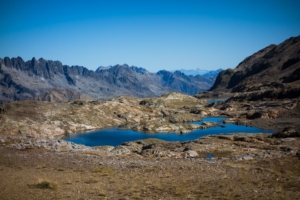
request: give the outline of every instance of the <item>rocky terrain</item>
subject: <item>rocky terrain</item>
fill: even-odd
[[[185,124],[184,122],[191,121],[199,121],[206,113],[198,114],[191,112],[191,109],[204,107],[205,101],[186,95],[178,93],[172,93],[156,98],[141,98],[121,97],[106,101],[78,100],[65,103],[53,103],[42,101],[18,101],[0,105],[0,133],[7,133],[15,135],[24,135],[40,136],[48,138],[60,137],[77,132],[116,126],[123,126],[137,130],[142,130],[146,132],[171,132],[186,133],[193,129],[198,129],[200,125]],[[205,126],[211,126],[210,123]]]
[[[108,100],[90,100],[88,95],[83,100],[77,92],[60,90],[64,92],[49,92],[45,95],[39,96],[37,100],[16,101],[0,105],[0,199],[300,199],[300,126],[299,67],[299,37],[291,38],[279,45],[272,45],[247,58],[235,70],[226,70],[220,73],[211,91],[203,92],[194,97],[175,92],[156,97],[148,97],[136,98],[124,96]],[[145,132],[158,132],[186,134],[193,129],[206,128],[221,125],[214,123],[204,123],[200,125],[193,125],[185,122],[198,121],[207,116],[223,116],[227,118],[224,122],[275,130],[274,134],[225,134],[202,137],[192,141],[178,142],[168,142],[156,139],[151,139],[127,142],[117,146],[107,146],[89,147],[62,140],[64,136],[84,131],[116,126]],[[37,101],[44,98],[61,99],[66,92],[70,102],[55,102]],[[180,72],[161,72],[160,77],[180,76]],[[105,76],[109,76],[111,68],[98,68]],[[148,73],[142,68],[130,68],[140,74]],[[210,104],[210,99],[223,99]],[[172,80],[167,83],[172,86]],[[110,81],[116,80],[111,76]]]
[[[156,74],[149,72],[145,69],[133,66],[123,65],[117,65],[109,67],[100,67],[95,71],[93,71],[81,66],[67,66],[58,61],[46,60],[42,58],[38,59],[33,59],[25,62],[21,57],[13,58],[6,57],[0,60],[0,103],[11,102],[9,101],[34,99],[39,100],[57,102],[66,102],[77,99],[108,99],[126,95],[136,97],[149,97],[158,96],[175,91],[193,95],[211,87],[215,76],[203,77],[201,75],[193,76],[188,76],[182,73],[162,71]]]
[[[230,69],[220,72],[212,88],[208,91],[195,95],[198,99],[207,98],[224,98],[226,101],[211,104],[210,107],[217,109],[216,115],[226,115],[234,119],[235,123],[247,124],[250,125],[255,124],[261,127],[271,127],[278,130],[286,127],[290,124],[296,128],[295,132],[299,131],[299,113],[300,109],[299,105],[300,89],[299,85],[300,81],[300,36],[290,38],[278,45],[271,45],[263,49],[248,57],[243,61],[234,69]]]
[[[247,198],[295,199],[299,198],[299,167],[300,143],[299,136],[300,104],[294,99],[277,102],[272,101],[240,103],[217,102],[210,105],[206,99],[199,99],[179,93],[173,93],[154,98],[142,98],[120,97],[108,101],[78,100],[65,103],[55,103],[39,101],[18,101],[0,105],[0,173],[1,181],[0,186],[2,199],[96,199],[100,198],[119,199],[235,199]],[[189,121],[199,121],[202,117],[220,115],[229,117],[225,123],[243,124],[269,128],[277,130],[275,134],[248,134],[220,135],[203,137],[193,141],[179,142],[167,142],[155,139],[127,142],[115,147],[111,146],[89,147],[61,140],[63,136],[81,131],[121,125],[128,128],[148,132],[171,132],[186,133],[193,129],[217,125],[212,123],[192,126],[183,123]],[[12,191],[23,191],[17,193]]]
[[[209,159],[202,157],[171,158],[163,157],[142,157],[137,154],[129,155],[104,155],[99,151],[55,152],[47,150],[30,148],[22,150],[2,146],[0,157],[0,194],[2,199],[132,199],[269,199],[299,199],[299,158],[293,154],[280,153],[275,156],[265,153],[265,158],[252,158],[244,155],[242,160],[226,160],[226,152],[220,152],[217,158]],[[251,153],[252,148],[237,147]],[[236,145],[242,145],[246,142],[236,141]],[[223,142],[230,143],[230,140],[219,140]]]

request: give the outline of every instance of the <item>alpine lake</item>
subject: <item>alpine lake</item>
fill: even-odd
[[[93,147],[94,146],[103,146],[107,145],[112,146],[116,146],[120,145],[125,142],[148,139],[153,138],[159,139],[171,142],[179,141],[181,142],[186,141],[190,141],[204,136],[220,134],[239,133],[273,133],[273,130],[260,129],[260,128],[242,125],[230,124],[223,124],[223,120],[225,120],[228,118],[216,117],[208,117],[196,122],[190,122],[196,124],[202,124],[202,122],[218,122],[219,126],[207,128],[208,129],[200,129],[194,130],[189,133],[185,134],[171,133],[147,133],[139,132],[131,130],[127,130],[117,127],[109,128],[72,135],[64,138],[67,142],[68,141]]]

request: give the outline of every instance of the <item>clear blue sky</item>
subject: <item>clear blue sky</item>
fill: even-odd
[[[172,0],[95,0],[0,0],[0,58],[21,56],[26,61],[34,57],[38,58],[42,57],[49,60],[58,60],[67,65],[81,65],[93,70],[100,66],[105,66],[125,63],[145,68],[151,72],[155,72],[161,69],[171,70],[180,69],[193,69],[198,68],[211,70],[219,68],[233,68],[246,57],[270,44],[278,44],[288,38],[300,35],[300,0],[208,0],[204,1],[198,0],[184,0],[180,1]]]

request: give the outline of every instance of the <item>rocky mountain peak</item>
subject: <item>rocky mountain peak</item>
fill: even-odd
[[[134,70],[136,72],[142,74],[144,74],[148,72],[147,70],[141,67],[131,66],[130,68]]]
[[[102,70],[106,70],[111,68],[113,66],[111,65],[110,65],[106,67],[102,66],[100,66],[94,71],[97,72],[98,72]]]

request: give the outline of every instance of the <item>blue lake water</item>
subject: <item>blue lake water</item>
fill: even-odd
[[[131,130],[126,130],[115,128],[109,128],[83,133],[73,135],[65,138],[66,141],[70,141],[79,144],[83,144],[87,146],[103,146],[105,145],[116,146],[128,141],[141,140],[150,138],[154,138],[161,139],[167,141],[185,141],[194,140],[200,137],[215,134],[240,133],[273,133],[273,130],[266,130],[254,127],[245,126],[241,125],[229,124],[224,124],[224,127],[213,127],[205,129],[201,129],[195,130],[187,134],[165,133],[158,133],[150,134],[148,133],[138,132]],[[200,124],[204,121],[207,122],[217,122],[222,124],[222,120],[225,120],[226,118],[211,117],[205,118],[199,122],[192,122],[196,124]]]
[[[208,100],[208,104],[214,103],[217,102],[224,102],[228,99],[211,99],[213,100]]]

